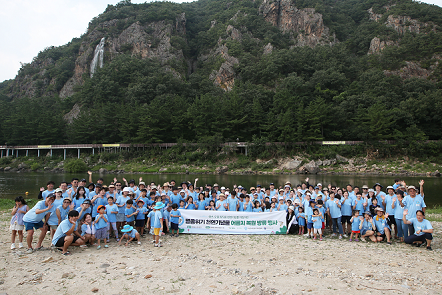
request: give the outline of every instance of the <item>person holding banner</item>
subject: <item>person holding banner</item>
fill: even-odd
[[[287,230],[287,234],[294,234],[298,232],[299,228],[297,220],[295,214],[294,210],[294,206],[289,206],[288,211],[286,217]]]

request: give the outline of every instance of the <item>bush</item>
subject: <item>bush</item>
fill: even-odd
[[[30,167],[32,171],[38,170],[40,168],[40,164],[38,163],[32,163]]]
[[[88,168],[85,162],[81,159],[75,159],[68,161],[64,166],[64,168],[67,172],[74,173],[84,172],[88,170]]]

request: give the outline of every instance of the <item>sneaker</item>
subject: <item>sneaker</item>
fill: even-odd
[[[152,240],[152,243],[156,243],[156,241],[154,240]]]
[[[353,240],[356,242],[359,242],[359,240],[357,239]]]
[[[316,237],[313,237],[313,240],[316,240]]]
[[[24,247],[23,243],[19,243],[19,248],[23,248]]]
[[[107,243],[110,243],[110,240],[108,238]]]
[[[97,250],[100,250],[101,248],[101,246],[99,246],[98,245]]]
[[[334,233],[330,236],[333,237],[337,236],[336,233]]]
[[[80,245],[80,248],[87,248],[89,246],[85,245]]]
[[[323,239],[324,238],[320,238],[319,241],[322,241]]]
[[[109,246],[107,244],[103,247],[105,248],[109,248]]]
[[[426,248],[427,250],[432,251],[432,250],[431,246],[427,246]]]
[[[30,254],[33,253],[34,249],[33,251],[33,248],[28,248],[26,252],[26,253]]]
[[[303,235],[306,237],[310,235],[307,233]]]
[[[17,249],[16,248],[15,243],[12,243],[11,246],[11,250]]]
[[[353,239],[349,239],[350,243],[352,240]]]
[[[140,245],[141,245],[141,242],[139,240],[137,244]]]
[[[339,239],[342,239],[344,237],[340,236],[339,235]]]
[[[344,239],[345,238],[347,238],[349,237],[345,234],[343,234]]]
[[[388,246],[389,245],[393,244],[391,242],[387,242]]]
[[[417,247],[421,247],[425,245],[426,247],[427,243],[426,241],[424,242],[420,244],[419,243]]]
[[[364,239],[362,236],[361,241],[366,242],[365,237]]]

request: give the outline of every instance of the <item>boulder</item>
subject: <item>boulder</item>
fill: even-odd
[[[294,160],[291,160],[287,162],[283,165],[283,169],[294,170],[296,169],[301,165],[302,161],[293,159]]]
[[[349,162],[349,159],[344,157],[337,154],[336,157],[337,163],[345,163]]]
[[[227,172],[228,171],[228,167],[227,166],[223,166],[221,167],[217,167],[215,171],[217,174],[223,174]]]
[[[317,166],[315,161],[313,160],[311,161],[304,166],[305,169],[307,173],[312,174],[317,174],[319,171],[319,167]]]
[[[102,174],[105,173],[109,172],[106,170],[108,169],[102,168],[100,168],[98,172]]]

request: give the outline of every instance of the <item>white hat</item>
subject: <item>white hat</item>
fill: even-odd
[[[125,187],[123,190],[123,192],[131,192],[131,189],[129,187]]]
[[[280,195],[279,200],[283,200],[284,198],[285,197],[281,196]]]
[[[222,185],[221,190],[225,190],[227,189],[223,186]]]
[[[318,183],[317,186],[322,186],[322,183]]]

